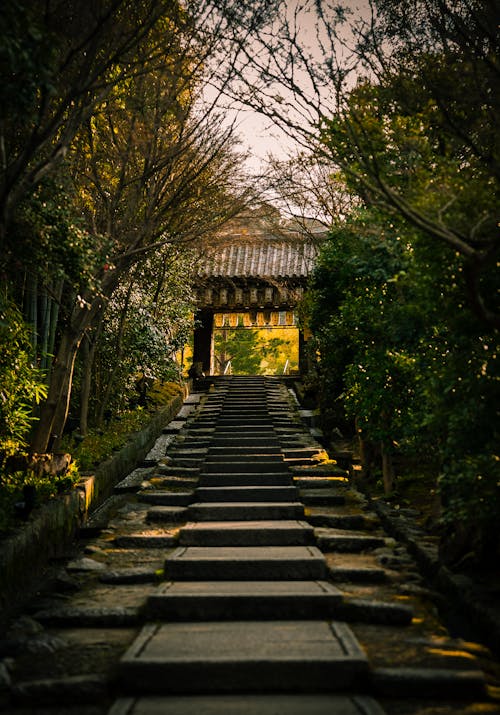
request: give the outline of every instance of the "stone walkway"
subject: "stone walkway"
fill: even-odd
[[[496,664],[483,647],[451,638],[437,619],[434,601],[404,548],[385,535],[375,515],[301,423],[290,393],[278,379],[229,377],[215,380],[208,394],[191,394],[175,421],[166,428],[145,464],[116,487],[116,493],[85,528],[81,550],[54,575],[51,591],[40,596],[10,632],[10,706],[13,712],[79,713],[93,715],[380,715],[500,713],[500,703],[494,700]]]

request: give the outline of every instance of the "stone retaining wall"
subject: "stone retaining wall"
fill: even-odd
[[[442,610],[442,615],[448,618],[451,612],[458,618],[463,618],[473,631],[473,637],[477,637],[495,653],[500,656],[500,610],[497,603],[486,597],[479,585],[466,575],[452,572],[440,561],[437,543],[432,543],[432,539],[425,534],[424,530],[417,526],[414,521],[395,511],[389,505],[379,501],[373,501],[372,505],[381,520],[384,527],[389,533],[407,546],[409,552],[415,559],[421,571],[432,587],[436,589],[445,597],[446,603]]]
[[[63,556],[74,539],[78,529],[86,520],[90,512],[98,506],[112,493],[114,485],[135,468],[145,457],[166,424],[172,420],[181,408],[184,397],[180,394],[156,413],[144,429],[134,434],[124,447],[115,453],[111,458],[100,464],[93,475],[82,477],[76,488],[55,498],[33,512],[26,524],[12,535],[0,543],[0,612],[2,620],[27,600],[46,570],[50,561]]]

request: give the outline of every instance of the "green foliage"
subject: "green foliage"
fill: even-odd
[[[239,329],[233,330],[229,329],[216,330],[214,337],[214,351],[219,370],[222,375],[228,363],[231,362],[231,372],[234,374],[260,374],[261,370],[260,365],[262,358],[258,351],[258,330],[252,329]]]
[[[32,356],[28,329],[18,309],[5,295],[0,295],[0,457],[2,461],[24,447],[35,418],[33,414],[33,406],[46,396],[46,387],[43,373],[32,365]]]
[[[289,342],[277,337],[264,339],[259,330],[249,328],[229,329],[222,328],[215,331],[214,340],[214,346],[215,358],[218,364],[218,369],[221,375],[230,360],[231,366],[231,373],[240,375],[251,374],[262,374],[270,371],[261,366],[263,361],[269,361],[273,366],[275,374],[283,371],[284,361],[282,366],[279,358],[283,347]]]
[[[34,506],[40,506],[59,494],[72,488],[81,478],[77,464],[72,462],[64,474],[54,475],[38,475],[29,470],[10,472],[0,467],[0,536],[8,532],[19,523],[15,506],[17,504],[22,505],[26,497],[25,487],[31,488],[34,494]],[[20,505],[20,516],[27,516],[29,512],[25,512]]]
[[[138,408],[124,412],[110,420],[104,429],[96,429],[90,430],[88,435],[82,440],[74,436],[65,439],[63,443],[63,449],[71,453],[74,460],[81,471],[91,471],[99,464],[109,458],[127,442],[131,435],[145,427],[151,418],[151,414],[146,409]]]
[[[322,250],[313,285],[311,322],[319,355],[320,392],[329,427],[339,424],[339,408],[346,410],[341,419],[356,420],[365,438],[413,458],[432,458],[440,475],[438,488],[442,496],[444,524],[459,523],[482,534],[489,533],[498,514],[500,499],[499,445],[500,362],[497,335],[487,330],[467,308],[461,276],[464,260],[458,255],[451,261],[445,248],[375,209],[364,209],[333,231]]]
[[[157,408],[169,404],[173,398],[182,394],[182,388],[180,384],[173,382],[168,382],[156,381],[148,392],[148,398],[147,403],[150,408]]]
[[[105,262],[111,246],[110,240],[86,230],[74,204],[75,199],[74,192],[70,185],[63,166],[57,177],[45,179],[19,204],[10,224],[5,243],[5,251],[1,259],[6,269],[11,271],[22,266],[32,277],[37,275],[46,286],[64,279],[71,287],[81,289],[94,285],[95,280],[94,276],[99,273]]]
[[[110,301],[100,329],[94,369],[94,393],[91,398],[97,423],[101,423],[104,412],[121,411],[138,402],[143,403],[149,387],[156,381],[179,381],[179,367],[175,360],[177,351],[185,345],[192,331],[193,288],[191,275],[193,266],[191,254],[186,248],[182,251],[175,247],[168,247],[137,267],[128,282],[119,287]],[[157,276],[153,284],[151,276]]]

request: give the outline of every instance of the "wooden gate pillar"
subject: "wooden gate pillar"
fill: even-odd
[[[211,310],[201,309],[195,316],[195,322],[193,350],[193,366],[200,362],[205,375],[209,375],[211,371],[212,336],[213,328],[213,313]]]

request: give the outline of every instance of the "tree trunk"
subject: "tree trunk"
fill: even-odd
[[[48,295],[45,286],[42,290],[41,301],[41,333],[40,340],[41,338],[40,357],[40,367],[44,370],[46,370],[48,365],[48,350],[51,315],[53,303],[52,299]]]
[[[61,280],[55,290],[54,300],[50,317],[50,326],[48,340],[48,354],[53,356],[55,349],[55,343],[57,327],[59,315],[59,309],[62,297],[64,282]]]
[[[85,335],[82,345],[83,354],[82,357],[82,380],[80,398],[80,414],[79,427],[81,435],[84,436],[88,434],[88,423],[89,403],[92,384],[92,370],[94,365],[96,350],[102,327],[103,312],[101,311],[99,318],[99,324],[94,332],[92,341],[89,334]]]
[[[58,350],[52,365],[47,398],[41,407],[39,422],[31,443],[31,452],[44,453],[60,440],[68,414],[75,360],[79,348],[86,331],[99,314],[107,297],[109,297],[118,284],[120,275],[118,269],[103,280],[99,297],[89,296],[89,302],[82,308],[79,304],[73,309],[70,321],[62,333]]]
[[[125,330],[128,311],[133,287],[135,282],[133,278],[129,283],[125,300],[124,305],[121,312],[120,321],[115,343],[115,360],[113,368],[106,381],[106,386],[103,393],[96,419],[97,426],[102,426],[107,406],[114,386],[116,382],[116,378],[119,370],[121,358],[123,354],[123,338]]]
[[[28,321],[31,326],[31,343],[34,356],[37,357],[38,345],[38,278],[34,275],[28,289],[28,308],[27,313]]]
[[[41,407],[38,425],[31,444],[31,451],[35,453],[46,453],[60,437],[69,408],[69,402],[75,359],[83,334],[68,328],[64,333],[56,356],[53,362],[47,398]]]
[[[387,447],[385,443],[381,442],[382,469],[384,492],[386,496],[392,492],[394,484],[395,475],[392,457],[391,453],[387,451]]]
[[[82,378],[80,396],[80,411],[79,428],[81,436],[86,436],[88,432],[88,418],[89,402],[91,386],[91,381],[92,363],[91,354],[95,354],[95,348],[91,351],[89,338],[85,335],[82,345]]]

